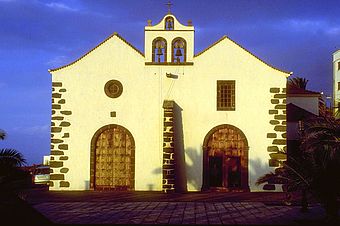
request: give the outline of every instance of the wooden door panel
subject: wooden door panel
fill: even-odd
[[[129,189],[133,188],[134,176],[134,162],[133,149],[131,139],[128,134],[124,129],[118,128],[111,128],[106,130],[100,134],[97,140],[96,148],[95,181],[95,185],[96,189],[104,188],[107,189]]]

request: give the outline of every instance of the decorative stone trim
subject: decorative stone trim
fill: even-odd
[[[59,126],[63,127],[67,127],[71,125],[69,122],[62,121]]]
[[[267,133],[267,138],[276,138],[277,136],[277,134],[275,133]]]
[[[60,144],[62,145],[58,145],[58,148],[61,150],[68,150],[68,145],[66,144]]]
[[[56,180],[64,180],[64,174],[51,174],[50,176],[50,180],[53,180],[51,181]]]
[[[162,186],[163,192],[167,193],[176,191],[175,190],[175,169],[174,146],[174,131],[173,133],[174,122],[173,118],[174,116],[174,101],[169,101],[165,100],[163,104],[164,114],[164,121],[163,126],[164,124],[163,135],[163,166],[162,170],[163,174]]]
[[[272,106],[269,110],[269,115],[273,118],[268,122],[272,127],[272,131],[268,131],[267,138],[271,139],[272,146],[267,146],[267,151],[270,152],[269,167],[278,167],[282,166],[284,161],[286,161],[286,154],[279,151],[286,150],[286,117],[287,119],[286,112],[286,88],[272,87],[269,91],[271,96],[270,102]],[[273,186],[267,185],[268,188]]]
[[[53,133],[57,133],[61,132],[62,128],[60,127],[51,127],[51,132]],[[56,124],[54,122],[53,121],[51,124],[52,126]]]
[[[60,187],[69,187],[70,185],[71,184],[67,181],[60,181]]]
[[[50,177],[50,182],[49,186],[57,188],[60,187],[69,187],[70,183],[64,180],[69,169],[64,167],[66,165],[65,163],[70,158],[67,156],[68,146],[68,140],[69,136],[68,128],[72,125],[69,121],[70,114],[71,116],[73,112],[65,108],[67,102],[65,96],[66,90],[63,86],[63,82],[52,82],[52,101],[51,134],[51,150],[50,155],[51,159],[50,164],[50,168],[51,172]]]
[[[71,115],[72,113],[72,111],[60,111],[61,114],[66,115]]]
[[[58,159],[61,160],[68,160],[68,156],[62,156]]]
[[[56,151],[52,150],[50,154],[55,156],[58,155],[59,156],[60,155],[64,155],[64,152],[62,151],[58,151],[60,150]],[[52,156],[51,159],[52,161]]]
[[[278,114],[278,110],[269,110],[269,114]]]
[[[59,168],[63,166],[63,162],[61,161],[50,161],[50,167],[53,168]]]
[[[62,85],[62,83],[60,82],[52,82],[52,87],[61,87]]]
[[[61,138],[69,138],[69,133],[64,133],[63,137]]]
[[[70,170],[67,168],[63,168],[59,171],[62,173],[66,173]]]

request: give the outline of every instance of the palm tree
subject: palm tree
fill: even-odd
[[[290,157],[292,156],[287,156],[287,161],[281,163],[281,167],[275,169],[274,173],[270,172],[257,179],[256,185],[260,185],[265,183],[278,184],[283,184],[283,190],[289,197],[291,192],[302,192],[301,207],[301,211],[303,212],[307,210],[308,203],[307,200],[307,193],[311,191],[311,185],[313,176],[309,170],[306,164],[306,159],[302,156]],[[287,152],[281,149],[278,153],[287,155]],[[286,203],[290,202],[290,200],[285,200]]]
[[[0,175],[4,173],[4,172],[12,169],[16,167],[19,167],[25,164],[26,162],[26,161],[22,154],[17,151],[13,149],[9,149],[5,148],[6,149],[0,149]]]
[[[0,140],[4,140],[6,135],[4,131],[0,129]]]
[[[327,214],[330,219],[336,219],[337,217],[338,207],[337,198],[340,194],[340,178],[339,174],[340,170],[340,120],[333,117],[319,117],[305,122],[305,130],[302,139],[301,147],[306,157],[310,172],[314,175],[312,183],[312,190],[314,194],[324,206]]]
[[[277,181],[284,184],[284,190],[289,192],[294,191],[300,191],[303,195],[302,205],[306,210],[306,194],[310,193],[323,204],[329,220],[335,222],[337,218],[338,207],[337,200],[340,194],[340,178],[339,174],[340,170],[340,120],[329,116],[327,117],[317,117],[305,122],[305,129],[302,134],[301,155],[294,158],[288,156],[288,161],[283,163],[281,167],[276,169],[274,173],[270,173],[260,177],[257,181],[257,185],[262,184],[267,182],[272,183],[277,183]]]
[[[299,77],[294,77],[296,78],[290,78],[288,81],[288,85],[294,86],[299,88],[306,89],[306,88],[308,81],[307,79]]]
[[[26,160],[21,153],[14,149],[2,148],[4,149],[0,149],[0,189],[3,191],[0,193],[9,192],[14,192],[23,187],[21,186],[27,185],[27,173],[22,171],[18,168],[26,163]],[[4,131],[0,129],[0,139],[3,140],[6,135]]]

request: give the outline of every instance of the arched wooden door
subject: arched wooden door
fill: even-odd
[[[134,140],[130,132],[124,127],[117,125],[109,125],[103,127],[96,132],[92,139],[91,146],[91,178],[90,185],[92,189],[101,190],[134,190],[135,162],[135,145]]]
[[[249,191],[248,178],[248,143],[244,134],[241,130],[234,126],[225,124],[213,128],[205,137],[203,147],[204,151],[203,160],[203,183],[202,190],[211,190],[238,191]]]

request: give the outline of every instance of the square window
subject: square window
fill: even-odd
[[[234,111],[235,109],[235,81],[233,80],[218,80],[217,83],[217,110],[220,111]]]
[[[340,70],[340,62],[338,62],[338,70]]]
[[[340,90],[340,82],[338,82],[338,90]]]

